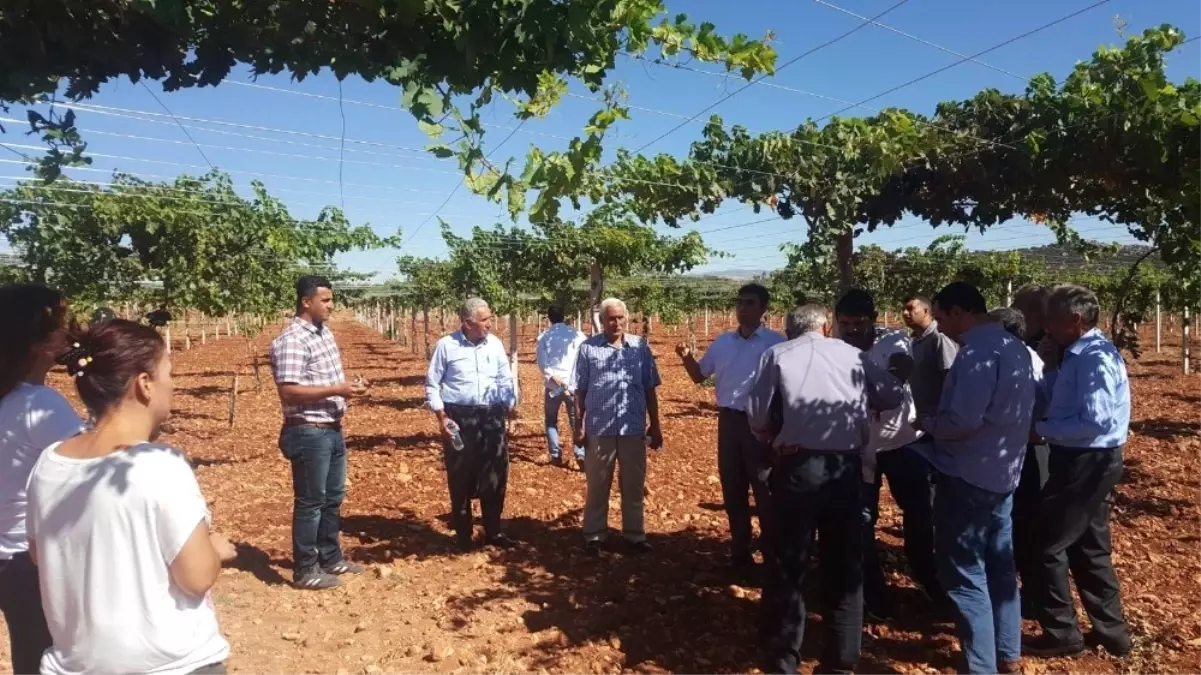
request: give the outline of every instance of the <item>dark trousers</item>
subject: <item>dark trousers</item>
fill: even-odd
[[[1118,581],[1112,564],[1109,507],[1112,492],[1122,475],[1123,465],[1122,449],[1085,450],[1051,446],[1048,467],[1048,478],[1044,489],[1040,515],[1042,552],[1043,593],[1037,600],[1038,618],[1044,632],[1059,643],[1079,643],[1083,638],[1076,619],[1068,574],[1073,578],[1095,635],[1101,639],[1124,643],[1129,636],[1121,605]]]
[[[345,496],[346,448],[340,429],[311,426],[287,426],[281,431],[280,446],[283,455],[291,462],[294,497],[294,505],[292,529],[294,571],[304,573],[320,566],[325,567],[341,562],[343,558],[339,541],[340,523],[340,508]]]
[[[22,553],[7,561],[0,561],[0,607],[8,627],[13,673],[17,675],[39,674],[41,659],[44,651],[52,646],[52,639],[46,624],[40,593],[38,573],[28,554]]]
[[[1022,597],[1023,606],[1033,607],[1033,593],[1042,586],[1041,577],[1041,548],[1039,538],[1039,527],[1042,492],[1047,479],[1049,448],[1046,444],[1028,445],[1018,486],[1014,492],[1013,523],[1014,555],[1023,590]]]
[[[795,673],[801,650],[806,612],[803,588],[809,572],[808,560],[816,534],[822,593],[822,623],[825,633],[820,668],[826,672],[852,672],[860,656],[863,619],[861,475],[861,458],[856,454],[797,453],[778,459],[771,472],[771,498],[774,522],[778,524],[773,533],[775,555],[768,558],[768,573],[762,601],[761,632],[764,650],[763,670],[768,673]]]
[[[505,424],[507,412],[503,406],[482,407],[447,404],[445,410],[447,415],[458,424],[464,447],[461,451],[444,442],[444,455],[450,498],[452,526],[460,539],[470,539],[473,533],[471,499],[479,497],[486,537],[501,534],[501,518],[506,494],[509,462]]]
[[[770,491],[769,483],[771,448],[753,436],[745,412],[728,408],[720,408],[718,422],[718,468],[724,503],[731,533],[733,559],[748,559],[752,554],[752,529],[749,493],[753,492],[763,538],[768,540],[771,520],[769,503]]]
[[[933,489],[930,466],[927,460],[912,447],[906,447],[880,452],[876,455],[877,473],[874,484],[865,484],[864,529],[864,591],[868,607],[884,602],[887,586],[879,558],[875,529],[879,514],[879,496],[884,478],[888,481],[890,491],[902,514],[904,548],[911,576],[933,599],[940,600],[944,595],[938,580],[934,554]]]

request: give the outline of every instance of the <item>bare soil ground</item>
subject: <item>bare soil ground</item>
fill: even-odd
[[[533,328],[523,341],[522,382],[527,391],[511,446],[512,466],[505,516],[509,533],[522,543],[515,549],[454,554],[446,520],[448,501],[434,423],[422,406],[425,360],[358,323],[336,325],[348,372],[363,374],[375,384],[371,396],[354,404],[347,422],[350,491],[342,513],[347,556],[370,565],[369,573],[327,593],[302,592],[289,587],[291,496],[289,468],[277,449],[279,407],[267,368],[256,390],[242,338],[223,338],[176,354],[177,410],[168,439],[186,449],[213,508],[215,525],[237,543],[239,555],[214,590],[222,627],[234,647],[229,666],[233,673],[469,673],[745,672],[754,670],[757,589],[735,585],[722,571],[728,536],[715,467],[716,422],[711,390],[691,384],[669,348],[678,337],[657,336],[666,450],[649,458],[647,526],[655,551],[644,558],[611,553],[593,560],[580,554],[583,475],[547,462],[536,368],[530,361]],[[1134,387],[1134,421],[1113,517],[1115,557],[1137,648],[1127,660],[1091,653],[1078,658],[1026,662],[1027,673],[1196,672],[1201,665],[1201,561],[1198,421],[1201,397],[1198,377],[1179,375],[1179,343],[1157,354],[1151,353],[1129,367]],[[886,561],[902,610],[894,625],[868,627],[861,672],[954,673],[952,627],[931,619],[928,607],[904,575],[897,515],[887,497],[881,522]],[[811,614],[803,671],[811,672],[820,642],[819,618]],[[227,425],[232,369],[242,371],[236,428]],[[0,668],[8,667],[7,637],[0,637]],[[53,383],[68,392],[68,378],[55,374]],[[615,491],[610,521],[616,525],[619,509]]]

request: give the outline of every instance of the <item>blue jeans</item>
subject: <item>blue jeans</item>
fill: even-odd
[[[1017,662],[1021,651],[1021,621],[1020,600],[1013,546],[1012,512],[1013,492],[1001,494],[978,488],[958,478],[937,474],[934,502],[935,542],[939,579],[957,611],[957,631],[965,658],[968,673],[998,673],[998,662]]]
[[[303,573],[318,567],[336,564],[343,559],[339,541],[340,521],[340,508],[345,495],[346,461],[346,448],[341,430],[311,426],[287,426],[280,433],[280,447],[283,454],[291,463],[294,495],[294,507],[292,528],[293,542],[293,561],[295,573]]]
[[[557,459],[561,457],[560,435],[558,430],[559,414],[560,407],[566,404],[569,421],[573,431],[577,424],[573,399],[569,398],[565,393],[553,397],[550,391],[544,389],[544,416],[549,454],[552,459]],[[584,447],[575,447],[574,451],[576,460],[583,461],[585,454]]]

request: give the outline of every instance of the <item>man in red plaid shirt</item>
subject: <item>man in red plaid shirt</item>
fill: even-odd
[[[364,567],[344,560],[339,542],[340,508],[345,494],[346,452],[341,426],[348,398],[366,393],[365,384],[346,382],[337,344],[327,322],[333,310],[333,295],[328,278],[304,275],[297,282],[297,309],[293,321],[271,344],[269,355],[283,410],[284,420],[279,443],[283,455],[291,462],[294,494],[293,533],[294,585],[307,589],[323,589],[338,586],[337,575],[362,572]]]

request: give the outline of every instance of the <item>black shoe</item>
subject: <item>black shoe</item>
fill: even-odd
[[[645,554],[650,552],[653,550],[653,546],[646,540],[640,540],[642,541],[630,542],[629,544],[630,552],[636,554]]]
[[[474,546],[473,538],[471,534],[457,534],[454,536],[455,548],[463,552],[471,550]]]
[[[323,567],[323,571],[328,574],[338,576],[348,574],[361,574],[365,572],[365,567],[359,564],[343,560],[336,563]]]
[[[557,467],[561,467],[564,465],[564,461],[561,457],[557,457],[551,456],[548,462],[553,466]]]
[[[1101,636],[1095,630],[1088,633],[1084,636],[1084,644],[1090,647],[1100,647],[1104,649],[1113,656],[1122,657],[1129,655],[1133,648],[1132,639],[1127,635],[1123,635],[1116,637]]]
[[[317,568],[294,574],[293,586],[299,589],[310,590],[322,590],[337,587],[340,583],[337,577],[318,568]]]
[[[489,536],[485,538],[485,543],[486,545],[498,548],[511,548],[516,546],[516,542],[503,533],[500,533],[493,536]]]
[[[729,561],[730,568],[736,571],[746,571],[754,568],[756,563],[751,553],[742,553],[732,554]]]
[[[1076,642],[1061,642],[1044,633],[1035,638],[1023,638],[1022,645],[1022,654],[1030,656],[1044,658],[1066,657],[1080,654],[1086,649],[1083,640]]]
[[[604,546],[602,541],[598,540],[590,540],[585,542],[584,547],[584,551],[588,556],[597,557],[601,554]]]

